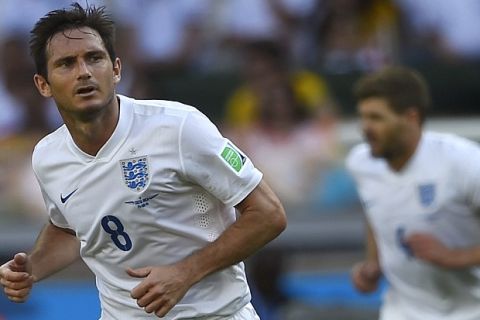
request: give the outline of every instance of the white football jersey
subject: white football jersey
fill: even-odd
[[[262,175],[245,155],[219,133],[215,126],[195,108],[174,102],[162,101],[142,101],[120,96],[120,114],[117,126],[112,136],[95,156],[84,153],[75,144],[66,127],[62,127],[39,142],[33,153],[33,167],[42,190],[51,221],[57,226],[74,230],[81,243],[81,257],[95,274],[102,307],[102,320],[135,319],[158,319],[148,314],[130,297],[130,291],[141,282],[127,275],[126,269],[175,263],[212,242],[236,219],[234,206],[243,200],[261,181]],[[239,263],[208,276],[191,288],[183,298],[164,319],[189,319],[208,315],[208,319],[223,319],[238,311],[250,301],[250,293],[245,276],[243,263]]]
[[[480,245],[480,217],[478,213],[480,206],[480,149],[478,145],[460,137],[444,134],[424,132],[414,155],[404,169],[399,172],[392,171],[385,160],[372,157],[368,144],[361,144],[352,150],[347,159],[347,166],[355,178],[360,197],[376,239],[382,270],[390,285],[385,297],[381,313],[381,320],[469,320],[480,319],[480,270],[476,268],[453,270],[441,268],[415,258],[404,240],[412,232],[427,232],[437,237],[450,248],[460,248]]]

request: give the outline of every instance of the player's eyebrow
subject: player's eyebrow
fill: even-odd
[[[75,56],[63,56],[65,57],[61,57],[54,61],[53,60],[53,65],[56,66],[62,65],[63,63],[67,63],[74,62],[76,58]]]
[[[76,58],[76,56],[72,55],[68,56],[61,57],[54,61],[53,64],[54,66],[58,66],[64,63],[74,62]],[[84,55],[87,57],[97,56],[106,57],[106,53],[104,51],[100,50],[93,50],[86,52]]]
[[[99,50],[92,50],[87,52],[86,51],[85,56],[88,57],[97,56],[106,57],[107,55],[105,51]]]

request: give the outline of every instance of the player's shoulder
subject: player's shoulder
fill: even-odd
[[[156,125],[166,126],[172,128],[176,128],[184,133],[186,128],[194,128],[193,132],[198,129],[205,130],[213,126],[212,121],[205,114],[195,107],[190,105],[175,101],[161,100],[130,100],[134,107],[134,112],[137,117],[141,117],[145,121],[149,121],[153,120]]]
[[[427,148],[434,152],[437,156],[454,157],[460,156],[467,155],[473,152],[476,153],[480,152],[480,149],[478,143],[463,137],[454,134],[448,133],[443,133],[427,131],[428,132],[424,132],[424,136],[423,140]]]
[[[348,170],[352,172],[355,172],[368,167],[374,164],[376,159],[371,155],[370,146],[366,143],[361,143],[354,146],[349,152],[345,160],[345,163]]]
[[[135,114],[140,115],[148,116],[163,115],[183,118],[189,115],[187,114],[200,112],[198,109],[190,105],[175,101],[163,100],[138,100],[129,98],[129,100],[133,105]]]
[[[35,145],[33,153],[34,154],[49,152],[51,148],[56,148],[65,141],[66,135],[68,134],[67,129],[65,125],[63,125],[57,129],[53,132],[49,134],[44,137]]]
[[[68,131],[65,125],[61,125],[58,129],[42,138],[35,146],[32,155],[32,162],[34,169],[39,167],[40,163],[45,163],[49,158],[54,157],[60,154],[62,149],[66,147],[66,140],[68,133]]]

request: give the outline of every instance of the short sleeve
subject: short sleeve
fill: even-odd
[[[60,228],[68,229],[72,229],[69,225],[65,218],[58,209],[54,202],[48,197],[42,188],[42,193],[47,211],[47,212],[52,223],[56,226]]]
[[[362,178],[366,169],[366,164],[370,162],[367,161],[369,150],[366,144],[362,143],[352,148],[345,159],[345,167],[348,173],[353,179],[355,183],[357,193],[363,205],[364,204],[365,198],[364,192],[364,188],[362,188]]]
[[[32,162],[33,166],[34,172],[42,194],[47,212],[50,219],[52,223],[56,226],[60,228],[68,229],[72,229],[63,215],[57,207],[55,203],[48,195],[44,189],[36,171],[35,161]]]
[[[480,210],[480,146],[473,142],[465,140],[460,143],[458,150],[454,150],[450,154],[454,159],[454,163],[452,173],[457,182],[460,186],[460,191],[464,199],[466,199],[467,203],[475,209]]]
[[[214,124],[203,114],[196,110],[187,115],[180,129],[179,145],[180,155],[180,161],[183,172],[187,179],[197,184],[228,206],[235,206],[251,193],[262,179],[262,174],[245,154],[230,141],[222,136]]]
[[[363,144],[359,144],[352,148],[345,159],[345,167],[350,175],[356,180],[358,176],[358,170],[359,172],[358,164],[361,163],[361,158],[365,152],[365,147]]]

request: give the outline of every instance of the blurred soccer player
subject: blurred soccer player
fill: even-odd
[[[370,227],[367,260],[354,266],[352,273],[353,283],[360,291],[369,292],[375,290],[382,273],[390,283],[380,312],[380,320],[467,320],[480,319],[480,218],[480,148],[476,143],[453,135],[423,131],[422,127],[430,100],[426,83],[417,72],[406,68],[392,67],[362,78],[356,85],[355,91],[362,128],[367,143],[355,147],[348,156],[347,165],[355,178]]]
[[[241,261],[274,238],[285,228],[286,220],[282,206],[249,159],[229,141],[222,137],[214,125],[195,108],[170,101],[139,101],[114,93],[121,76],[121,63],[114,53],[114,26],[102,7],[83,8],[76,2],[70,10],[58,10],[49,13],[36,24],[32,32],[31,49],[38,70],[33,80],[43,97],[53,97],[66,124],[39,142],[33,154],[33,166],[43,193],[50,220],[41,233],[31,254],[20,253],[0,268],[0,279],[8,298],[16,303],[25,301],[34,283],[51,275],[81,257],[96,275],[102,309],[101,319],[148,319],[158,317],[169,319],[259,319],[250,303],[250,294]],[[235,207],[239,212],[239,219],[235,218]]]

